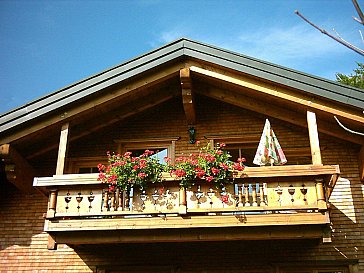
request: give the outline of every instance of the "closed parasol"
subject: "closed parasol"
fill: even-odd
[[[283,151],[273,130],[268,119],[266,119],[265,125],[263,131],[256,153],[254,158],[253,163],[260,166],[267,165],[284,165],[287,161]]]

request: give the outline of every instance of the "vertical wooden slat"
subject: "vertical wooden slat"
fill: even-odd
[[[187,212],[187,204],[186,193],[186,189],[184,187],[180,187],[179,194],[179,214],[186,214]]]
[[[61,130],[59,146],[57,163],[56,174],[57,175],[62,175],[64,172],[65,161],[67,148],[69,131],[69,123],[67,123],[63,125]]]
[[[47,218],[51,218],[55,217],[56,210],[57,196],[57,190],[51,189],[49,195],[49,205],[47,213]]]
[[[247,184],[243,185],[245,186],[244,193],[245,191],[245,206],[250,206],[249,189],[249,185]]]
[[[323,179],[315,179],[316,181],[316,188],[317,198],[318,206],[319,210],[326,210],[327,208],[327,203],[326,203],[324,190],[323,183]]]
[[[307,111],[307,119],[309,135],[310,145],[311,149],[312,163],[314,165],[322,165],[321,155],[320,148],[318,133],[316,118],[316,114],[313,112]]]

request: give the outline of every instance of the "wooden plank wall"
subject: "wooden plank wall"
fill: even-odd
[[[161,244],[135,244],[115,246],[99,246],[95,247],[85,246],[75,248],[65,245],[59,245],[57,250],[47,250],[48,236],[42,231],[44,222],[43,215],[47,207],[47,199],[40,194],[24,195],[10,185],[0,190],[0,272],[19,272],[23,271],[44,272],[96,272],[97,267],[102,268],[124,266],[175,266],[177,272],[201,272],[207,268],[220,268],[222,272],[236,272],[237,268],[241,269],[258,266],[272,270],[272,264],[325,264],[331,261],[343,263],[357,259],[360,261],[358,272],[364,272],[364,207],[363,186],[359,178],[359,167],[357,163],[357,147],[336,141],[321,135],[320,140],[323,164],[340,164],[343,179],[338,182],[331,198],[331,212],[333,224],[333,242],[329,244],[306,240],[285,241],[227,242]],[[181,101],[176,100],[137,116],[127,122],[121,123],[74,143],[70,143],[68,155],[73,157],[104,155],[106,150],[117,149],[112,139],[178,135],[182,138],[176,142],[176,155],[188,154],[197,150],[195,146],[188,143],[188,128]],[[197,98],[197,123],[195,127],[197,131],[197,139],[206,143],[204,134],[255,134],[259,140],[266,117],[205,98]],[[302,146],[309,147],[309,137],[306,129],[286,126],[277,120],[269,118],[282,147]],[[39,166],[52,166],[54,172],[56,164],[56,156],[49,155],[42,158],[53,158],[48,162],[40,162]],[[38,172],[47,174],[48,170],[38,167]]]

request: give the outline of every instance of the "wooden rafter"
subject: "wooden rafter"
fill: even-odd
[[[192,86],[192,83],[190,75],[190,69],[188,68],[184,68],[180,70],[180,78],[182,93],[182,97],[183,105],[187,121],[189,125],[193,125],[196,121],[196,117]]]
[[[212,86],[207,87],[209,88],[196,88],[196,93],[218,100],[243,108],[260,113],[265,115],[274,117],[277,119],[302,127],[307,128],[307,121],[304,115],[292,110],[288,109],[289,108],[276,107],[271,103],[244,95],[244,94],[234,92],[231,90],[227,90],[219,88]],[[358,144],[363,144],[364,139],[362,137],[354,135],[342,130],[334,130],[335,127],[328,123],[322,122],[318,128],[319,132],[325,133],[327,135],[331,136]]]
[[[32,192],[33,190],[32,185],[33,179],[35,175],[35,172],[33,168],[23,156],[13,147],[9,144],[4,144],[0,146],[0,157],[4,160],[5,164],[5,170],[8,181],[12,183],[19,189],[26,192]]]
[[[257,91],[263,94],[277,98],[282,99],[288,102],[301,105],[310,109],[321,111],[344,118],[351,121],[360,123],[364,125],[364,116],[359,114],[354,113],[346,110],[337,108],[330,105],[325,105],[319,102],[312,101],[302,95],[294,94],[282,87],[276,86],[245,76],[237,76],[232,74],[224,73],[226,74],[220,73],[195,66],[191,66],[190,71],[199,75],[218,80],[244,88]]]

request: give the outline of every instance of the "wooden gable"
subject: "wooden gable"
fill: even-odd
[[[101,131],[105,128],[121,121],[126,120],[141,112],[151,109],[174,98],[181,98],[186,120],[186,127],[199,123],[199,118],[196,112],[196,97],[200,98],[207,97],[240,107],[269,117],[273,117],[285,123],[305,128],[310,128],[308,120],[312,120],[313,115],[319,133],[358,145],[358,150],[364,144],[364,137],[344,130],[338,126],[334,118],[334,115],[353,130],[364,131],[364,115],[361,106],[363,100],[359,91],[300,73],[275,66],[219,49],[182,39],[179,43],[172,44],[92,77],[74,85],[54,93],[28,106],[2,116],[1,120],[0,144],[9,145],[23,157],[22,164],[18,164],[18,173],[26,166],[51,152],[56,154],[59,148],[65,153],[65,144],[60,144],[60,131],[68,124],[67,142],[71,143]],[[331,93],[330,88],[335,89]],[[3,153],[3,157],[9,156]]]

